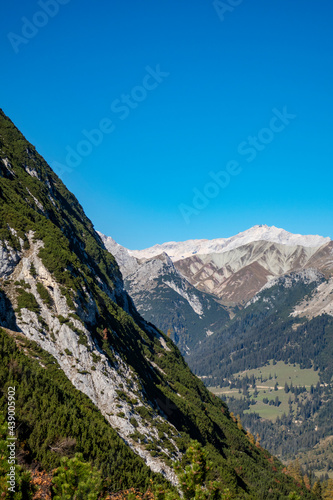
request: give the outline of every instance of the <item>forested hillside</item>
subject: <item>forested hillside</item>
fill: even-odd
[[[311,292],[317,285],[317,281],[309,284],[290,274],[292,286],[285,287],[282,280],[276,285],[261,292],[255,300],[235,317],[221,335],[207,339],[189,362],[195,373],[204,377],[205,384],[222,390],[218,391],[228,403],[235,414],[239,414],[244,426],[254,434],[260,434],[262,444],[275,454],[285,459],[294,459],[298,453],[303,452],[303,463],[310,466],[313,461],[306,461],[305,454],[324,439],[333,434],[333,422],[332,418],[333,404],[332,379],[333,373],[333,318],[326,314],[311,319],[290,316],[296,304],[305,297],[311,297]],[[301,377],[298,381],[287,380],[278,390],[279,380],[274,378],[274,366],[278,361],[305,369],[311,369],[318,377],[318,383],[310,384],[306,387]],[[269,370],[271,374],[270,390],[263,391],[265,380],[260,374],[261,368],[270,364]],[[326,464],[318,462],[315,470],[324,473],[330,471],[331,456]],[[281,404],[281,395],[288,403],[283,412],[277,410]],[[247,376],[255,371],[256,375]]]

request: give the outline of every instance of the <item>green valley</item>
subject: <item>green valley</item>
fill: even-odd
[[[288,413],[291,405],[292,412],[297,412],[297,401],[304,403],[311,398],[311,391],[313,395],[314,388],[319,382],[320,378],[318,373],[312,369],[301,369],[299,364],[291,365],[282,361],[276,362],[270,360],[269,364],[257,369],[253,369],[233,375],[231,379],[228,387],[209,387],[210,391],[219,396],[223,396],[228,402],[234,399],[241,400],[246,396],[249,401],[249,409],[244,410],[244,414],[252,412],[257,413],[261,417],[275,421],[277,417]],[[301,392],[296,395],[294,391],[298,392],[301,388]]]

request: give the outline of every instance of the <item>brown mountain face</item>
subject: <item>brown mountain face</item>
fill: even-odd
[[[320,248],[311,258],[308,262],[308,266],[319,270],[323,273],[326,278],[329,278],[333,276],[333,241],[332,241],[320,247]]]
[[[250,264],[234,274],[229,278],[219,287],[218,292],[219,296],[223,298],[223,302],[233,304],[245,303],[253,297],[267,282],[272,275],[263,267],[257,262]]]
[[[222,253],[215,253],[203,255],[196,255],[175,261],[175,266],[187,280],[197,288],[214,296],[222,303],[226,305],[239,305],[248,301],[271,279],[291,272],[312,268],[318,269],[325,274],[333,273],[333,243],[331,242],[319,247],[290,246],[266,241],[256,241]]]
[[[311,258],[307,263],[307,267],[318,270],[324,276],[325,280],[319,284],[310,296],[304,298],[296,307],[293,313],[293,316],[302,316],[310,319],[323,314],[327,314],[333,317],[333,242],[329,242],[320,248]]]

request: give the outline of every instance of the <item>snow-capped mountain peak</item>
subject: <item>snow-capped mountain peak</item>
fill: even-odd
[[[267,241],[284,245],[292,246],[319,247],[331,241],[329,237],[326,238],[318,235],[309,235],[293,234],[274,226],[260,225],[256,225],[251,228],[234,236],[227,238],[221,238],[210,240],[205,239],[195,240],[189,240],[182,242],[169,242],[158,245],[158,244],[143,250],[129,250],[129,254],[137,258],[150,258],[158,255],[164,252],[168,254],[171,259],[175,261],[198,254],[222,253],[256,241]]]

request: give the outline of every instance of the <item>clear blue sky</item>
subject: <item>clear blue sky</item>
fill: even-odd
[[[83,206],[96,228],[130,248],[141,248],[166,241],[230,236],[257,224],[276,225],[292,232],[311,233],[333,237],[333,174],[332,151],[333,111],[333,3],[329,0],[269,0],[230,0],[230,4],[239,4],[223,14],[209,0],[111,0],[52,0],[51,4],[29,0],[16,0],[2,5],[0,26],[1,66],[1,107],[58,173]],[[285,108],[295,118],[272,119]],[[101,126],[104,131],[87,138],[83,134]],[[66,156],[70,149],[82,152],[75,160]],[[220,186],[211,178],[210,172],[219,173]]]

